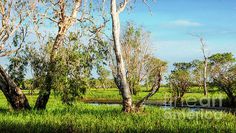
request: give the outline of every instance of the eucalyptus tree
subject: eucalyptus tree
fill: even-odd
[[[125,112],[131,112],[132,110],[132,99],[130,90],[129,85],[127,81],[125,67],[124,58],[122,54],[122,50],[120,38],[120,28],[121,30],[120,21],[120,15],[127,7],[131,2],[135,2],[136,1],[128,0],[119,1],[115,0],[110,0],[110,10],[112,21],[112,32],[114,48],[114,52],[116,57],[116,71],[115,81],[122,95],[123,103],[123,109],[121,109]],[[146,4],[147,4],[147,1],[145,0],[141,0]]]
[[[56,61],[55,66],[55,70],[53,73],[53,82],[51,88],[57,96],[61,96],[61,99],[63,103],[71,105],[77,99],[82,98],[85,93],[89,87],[89,83],[92,73],[92,69],[101,64],[105,61],[106,52],[106,44],[103,48],[101,42],[93,42],[85,43],[82,38],[79,37],[81,33],[75,32],[70,32],[68,36],[66,37],[64,42],[62,46],[58,49],[58,53],[55,58]],[[36,89],[40,90],[44,87],[44,83],[47,75],[47,69],[50,64],[50,59],[51,49],[53,46],[54,38],[50,36],[47,43],[36,48],[32,46],[26,48],[21,50],[20,55],[17,59],[21,62],[26,62],[26,65],[22,65],[22,69],[31,69],[32,74],[32,80],[33,88],[31,89]],[[10,66],[13,70],[17,70],[18,66],[13,62]],[[22,74],[24,79],[25,72],[20,70],[19,75]],[[13,56],[10,60],[15,59]],[[93,38],[97,40],[100,38]],[[16,81],[20,81],[17,78]]]
[[[151,88],[150,92],[143,98],[133,106],[133,110],[137,111],[141,108],[145,101],[146,101],[152,96],[159,90],[162,79],[162,76],[166,69],[167,65],[167,63],[157,58],[152,55],[150,37],[150,33],[145,31],[144,29],[140,27],[136,28],[133,24],[129,23],[128,23],[123,33],[122,32],[121,41],[122,55],[124,58],[124,62],[127,81],[127,83],[129,86],[131,94],[136,94],[141,87],[142,83],[146,80],[148,79],[149,80],[152,87]],[[116,64],[115,54],[111,51],[111,62],[110,64],[113,76],[114,76],[116,80],[118,78]]]
[[[208,63],[209,65],[208,60],[209,53],[207,52],[207,48],[206,41],[202,36],[194,34],[192,34],[192,36],[197,37],[199,39],[201,47],[201,51],[203,56],[203,68],[201,68],[203,71],[203,76],[202,74],[203,79],[203,83],[204,95],[207,96],[208,94],[207,84],[208,80],[208,74],[209,76],[208,71]]]
[[[27,0],[22,1],[20,0],[1,0],[0,3],[0,20],[1,18],[0,26],[1,24],[0,31],[0,57],[6,57],[14,53],[15,53],[24,46],[26,37],[27,37],[29,22],[29,16],[33,13],[30,11],[34,10],[35,6],[35,1]],[[13,109],[30,109],[30,107],[27,99],[24,94],[21,90],[19,86],[13,81],[1,65],[0,67],[0,87],[8,101],[11,105]]]
[[[199,38],[201,46],[201,50],[203,55],[204,63],[204,67],[203,71],[204,69],[203,77],[204,95],[207,96],[208,95],[207,82],[207,78],[208,72],[207,74],[208,66],[208,56],[206,46],[206,42],[203,37],[198,36],[200,37]]]
[[[146,78],[147,78],[151,86],[151,89],[149,93],[138,102],[136,104],[136,110],[138,111],[143,105],[146,101],[156,93],[157,93],[161,86],[161,83],[163,75],[166,72],[167,68],[167,62],[161,60],[155,57],[151,56],[149,56],[148,62],[143,66],[146,74]]]
[[[207,52],[206,49],[206,43],[202,37],[200,37],[201,48],[204,60],[204,73],[203,77],[204,81],[204,95],[207,96],[208,95],[207,82],[207,77],[208,63],[208,56],[206,52]]]
[[[67,32],[76,22],[78,18],[78,13],[82,5],[82,0],[69,1],[65,0],[60,0],[56,1],[41,1],[41,3],[45,6],[41,7],[37,7],[42,9],[45,8],[46,13],[40,15],[50,20],[57,25],[58,31],[57,31],[53,46],[52,47],[50,55],[50,61],[47,72],[45,82],[45,86],[44,88],[40,90],[39,96],[37,99],[35,106],[36,109],[45,109],[50,95],[53,82],[53,74],[55,70],[56,66],[56,58],[58,51],[58,49],[62,46],[66,36]]]
[[[104,23],[99,26],[91,19],[90,14],[92,9],[91,4],[92,0],[87,6],[87,0],[84,1],[80,0],[42,0],[40,1],[1,1],[2,15],[2,23],[1,43],[0,52],[1,56],[5,56],[15,52],[21,48],[25,41],[25,29],[20,25],[27,24],[27,22],[31,22],[34,24],[26,25],[31,27],[35,30],[38,40],[43,41],[42,35],[48,33],[43,33],[41,27],[43,26],[40,24],[45,24],[52,27],[56,25],[57,29],[53,43],[52,47],[50,49],[50,54],[46,64],[41,65],[46,66],[45,77],[43,85],[44,85],[40,91],[40,93],[35,105],[35,109],[45,109],[48,100],[50,95],[53,82],[53,75],[56,69],[57,62],[56,58],[60,48],[64,43],[66,39],[71,28],[78,29],[77,27],[86,28],[88,21],[94,25],[87,29],[90,33],[85,36],[90,36],[89,42],[99,42],[102,48],[104,43],[100,38],[101,35],[99,33],[105,26],[106,21],[104,18]],[[12,80],[9,80],[9,76],[5,73],[2,67],[1,68],[2,79],[1,82],[2,88],[7,88],[10,83],[14,91],[5,90],[6,96],[11,98],[8,101],[12,102],[12,99],[18,99],[17,104],[22,104],[20,100],[25,104],[27,103],[27,108],[30,108],[26,98],[21,91],[20,88],[15,85]],[[7,50],[13,47],[15,45],[9,45],[9,48],[6,47],[6,40],[10,38],[8,36],[18,32],[23,34],[17,36],[12,39],[18,41],[18,47],[18,48],[11,50]],[[8,95],[17,95],[16,98]],[[11,16],[6,15],[14,15],[14,18],[10,18]],[[12,7],[17,10],[8,9]],[[51,28],[47,30],[55,31]],[[84,31],[76,31],[82,33]],[[11,105],[16,109],[15,105]],[[15,13],[8,13],[12,11]],[[78,21],[80,24],[76,25]],[[8,93],[15,93],[13,94],[7,94]],[[17,97],[23,97],[21,99]],[[10,22],[14,22],[13,24]],[[13,6],[11,5],[16,4]],[[96,58],[95,56],[92,57]]]
[[[122,55],[122,51],[120,39],[120,20],[119,16],[121,12],[123,12],[129,2],[128,0],[124,0],[123,2],[119,3],[118,4],[116,0],[111,0],[110,3],[111,8],[112,26],[112,31],[114,47],[114,51],[116,56],[116,71],[117,76],[115,77],[115,81],[122,95],[123,101],[123,109],[121,109],[125,112],[131,112],[132,110],[132,99],[131,94],[128,83],[126,78],[126,74],[124,60]]]
[[[90,6],[92,1],[88,2],[90,1],[84,0],[85,1],[79,0],[56,0],[54,1],[41,1],[38,7],[39,17],[42,20],[48,19],[49,20],[57,26],[58,30],[57,30],[53,45],[51,50],[49,64],[45,81],[45,85],[44,89],[41,89],[40,92],[39,96],[35,105],[36,110],[37,109],[45,109],[50,95],[53,82],[53,74],[56,69],[56,61],[57,63],[56,57],[60,48],[63,44],[68,33],[72,27],[76,29],[80,26],[82,28],[86,28],[86,23],[89,22],[94,23],[90,16],[91,10],[92,10]],[[90,29],[84,29],[91,31],[92,35],[89,36],[99,36],[99,34],[98,34],[105,25],[106,21],[102,24],[102,25],[98,27],[94,24],[94,26],[89,28],[92,28]],[[102,40],[95,40],[97,41],[101,41],[102,43]],[[88,41],[94,41],[92,39]],[[42,11],[40,10],[45,9]],[[85,31],[80,31],[83,32]]]

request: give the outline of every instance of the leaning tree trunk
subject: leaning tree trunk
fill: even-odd
[[[116,58],[117,68],[116,66],[117,72],[117,77],[120,81],[119,85],[118,83],[117,85],[122,95],[123,101],[123,109],[121,109],[125,112],[131,112],[132,110],[132,100],[130,91],[128,83],[127,83],[125,66],[124,61],[122,54],[122,50],[120,40],[120,26],[119,13],[117,10],[116,0],[111,0],[111,8],[112,26],[112,30],[114,45],[114,50]]]
[[[77,20],[77,15],[82,3],[82,0],[76,0],[74,1],[72,6],[74,6],[72,9],[71,15],[67,15],[66,12],[67,12],[66,5],[66,1],[64,0],[59,0],[57,3],[59,7],[59,10],[56,10],[56,16],[60,19],[58,20],[60,21],[56,22],[58,26],[58,32],[54,42],[50,57],[50,62],[45,81],[45,88],[41,90],[38,98],[36,102],[35,107],[37,109],[45,109],[50,95],[53,82],[53,75],[55,71],[56,65],[56,56],[59,48],[63,43],[65,36],[65,35],[68,30]]]
[[[7,100],[10,104],[14,110],[31,109],[31,108],[26,97],[22,91],[14,82],[5,71],[1,65],[0,68],[0,88],[7,99]]]
[[[227,87],[223,89],[226,93],[229,99],[229,102],[231,103],[229,103],[231,107],[236,107],[236,97],[232,91],[231,92],[232,88],[227,88]]]
[[[142,107],[146,101],[156,93],[157,93],[161,86],[161,81],[162,79],[161,72],[158,72],[156,76],[156,79],[154,83],[150,92],[142,99],[137,103],[135,107],[137,112],[138,111],[140,110],[140,107]]]
[[[35,105],[35,109],[46,109],[46,106],[50,96],[52,86],[53,82],[53,77],[56,67],[56,56],[58,48],[62,45],[64,38],[65,35],[60,33],[63,33],[59,31],[62,29],[60,28],[58,33],[59,33],[56,38],[54,43],[50,58],[50,62],[45,81],[45,88],[41,89],[39,93],[39,96],[37,100]]]

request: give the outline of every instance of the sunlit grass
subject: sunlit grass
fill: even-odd
[[[233,114],[221,112],[207,111],[201,111],[193,112],[187,109],[182,110],[174,109],[167,109],[155,107],[146,107],[144,112],[139,113],[127,114],[120,111],[121,107],[119,106],[100,105],[98,106],[79,103],[73,106],[66,106],[58,103],[56,104],[49,104],[47,111],[37,111],[13,112],[1,110],[0,115],[0,131],[3,132],[7,131],[8,132],[154,132],[158,131],[173,132],[195,132],[199,131],[210,132],[235,132],[236,128],[235,121],[236,123],[236,118]]]
[[[1,93],[0,98],[0,132],[66,132],[236,132],[236,118],[235,114],[225,112],[201,110],[199,111],[193,111],[189,109],[184,109],[166,108],[146,106],[142,112],[129,114],[121,112],[121,106],[101,105],[91,105],[80,102],[78,102],[73,106],[68,106],[64,105],[60,102],[60,98],[53,95],[51,95],[49,102],[47,106],[47,110],[43,111],[29,110],[31,111],[13,111],[9,109],[9,105],[6,101],[5,97]],[[120,98],[118,91],[114,89],[108,91],[100,90],[93,90],[93,94],[91,93],[86,94],[85,98],[95,98],[116,99]],[[38,95],[27,95],[30,103],[33,106]],[[160,97],[161,99],[164,94],[169,92],[163,88],[154,98]],[[202,97],[202,94],[196,93],[187,93],[186,97],[193,95]],[[134,98],[138,98],[145,94],[143,92]],[[214,96],[218,96],[218,94],[211,94]]]
[[[121,100],[121,95],[120,95],[118,90],[116,89],[105,89],[107,90],[101,89],[90,89],[84,97],[84,99],[91,100],[111,100],[116,101]],[[217,91],[214,89],[215,90],[210,89],[209,92],[208,96],[204,96],[203,91],[203,89],[195,87],[192,87],[184,96],[182,99],[184,101],[190,101],[194,98],[195,100],[199,101],[202,99],[225,99],[226,97],[226,95],[222,92]],[[172,96],[170,88],[162,87],[154,96],[150,98],[150,101],[164,102],[167,101],[172,98]],[[133,96],[134,101],[136,101],[142,98],[149,93],[147,92],[144,91],[140,92],[136,95]],[[145,90],[145,88],[142,89]]]

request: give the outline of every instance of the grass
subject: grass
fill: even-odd
[[[121,112],[121,106],[101,105],[98,106],[86,104],[78,101],[74,106],[68,106],[61,104],[60,100],[61,99],[52,95],[47,106],[47,110],[43,111],[38,111],[34,110],[28,111],[15,111],[9,110],[9,106],[1,93],[0,96],[0,132],[44,132],[42,133],[49,132],[236,132],[236,118],[235,114],[218,111],[210,111],[206,110],[194,111],[187,109],[170,109],[158,107],[153,107],[149,106],[145,107],[143,111],[139,113],[128,114]],[[115,99],[120,97],[118,94],[113,92],[114,90],[107,91],[97,90],[93,94],[89,93],[85,96],[88,98],[106,98]],[[32,96],[27,96],[32,106],[38,96],[34,95]],[[203,95],[202,94],[188,93],[186,97],[193,95]],[[158,94],[156,97],[161,98],[162,94]],[[168,93],[165,89],[164,91],[159,93]]]
[[[215,89],[210,89],[209,92],[208,96],[204,96],[203,94],[203,90],[196,87],[193,87],[186,93],[182,99],[182,100],[186,102],[190,102],[194,100],[195,102],[199,102],[202,99],[206,99],[204,100],[211,99],[209,100],[218,99],[225,99],[226,97],[226,95],[224,93],[220,92]],[[121,100],[121,97],[117,89],[109,89],[105,90],[101,89],[92,89],[87,92],[88,93],[84,96],[84,100],[94,100],[94,101],[98,100],[117,101]],[[168,101],[168,100],[172,98],[171,92],[170,88],[163,87],[152,97],[151,97],[149,101],[162,102]],[[138,95],[133,96],[133,100],[136,101],[140,100],[142,98],[149,93],[147,92],[143,91],[137,94]]]

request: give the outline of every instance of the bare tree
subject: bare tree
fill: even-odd
[[[208,65],[208,57],[206,45],[206,40],[205,42],[204,38],[199,35],[192,34],[192,36],[199,38],[201,46],[201,50],[203,55],[204,63],[203,78],[203,83],[204,95],[206,96],[208,95],[207,82],[207,77],[208,73],[207,75]]]
[[[201,37],[200,36],[201,48],[203,54],[204,60],[204,95],[207,96],[208,95],[207,82],[207,76],[208,62],[208,57],[206,53],[206,44],[203,38]]]

